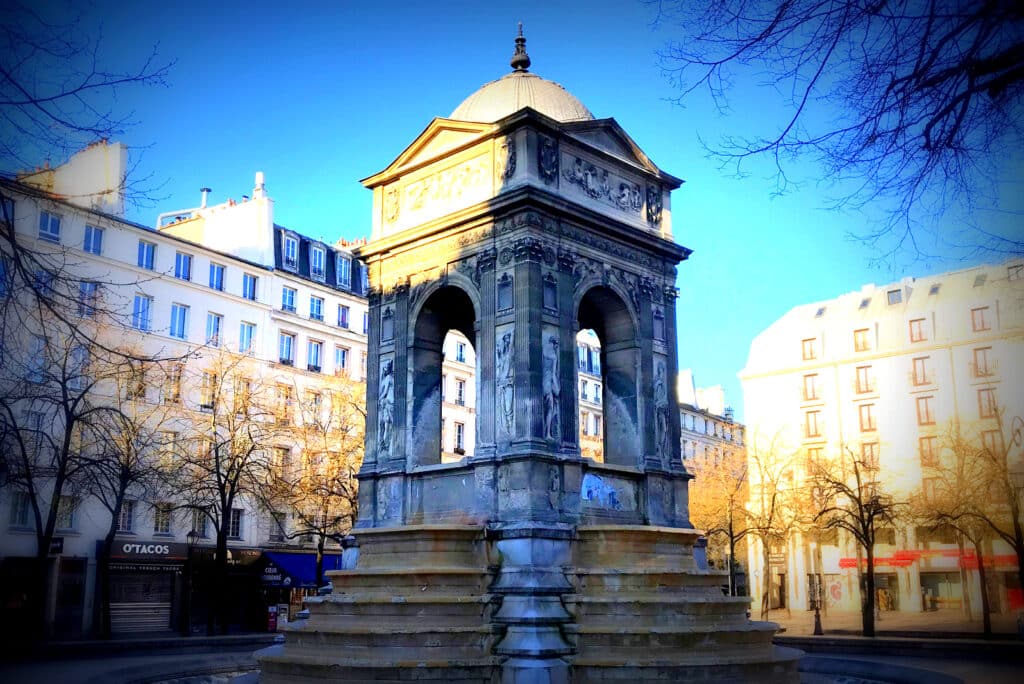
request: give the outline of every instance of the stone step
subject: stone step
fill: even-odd
[[[598,625],[636,621],[658,625],[679,623],[688,625],[710,623],[724,627],[744,624],[747,620],[746,611],[749,604],[747,599],[740,597],[738,601],[729,597],[696,597],[672,595],[653,596],[648,594],[591,596],[572,595],[567,597],[564,602],[567,610],[572,613],[576,622]]]
[[[631,659],[602,656],[573,658],[573,684],[663,684],[670,682],[755,682],[761,684],[790,684],[799,681],[798,665],[801,652],[794,649],[774,647],[767,657],[760,651],[750,655],[736,654],[730,658],[722,658],[719,653],[693,654],[684,663],[672,662],[640,664]]]
[[[463,627],[403,626],[396,624],[379,624],[375,626],[354,626],[327,618],[287,631],[287,652],[314,652],[342,654],[347,658],[361,658],[381,663],[406,660],[478,659],[489,655],[492,647],[500,635],[497,629],[490,626]]]
[[[775,626],[770,623],[751,622],[744,625],[728,625],[726,629],[714,626],[616,626],[566,626],[565,633],[576,646],[579,657],[627,657],[639,661],[687,662],[692,656],[699,656],[710,651],[727,660],[740,654],[747,658],[755,657],[764,660],[770,657]]]
[[[425,621],[429,624],[451,626],[470,626],[488,623],[496,607],[495,603],[489,595],[479,596],[427,595],[404,598],[376,596],[329,596],[324,600],[310,605],[311,614],[334,619],[346,619],[351,625],[376,624],[407,624],[411,621]]]
[[[378,658],[353,658],[345,655],[289,651],[287,656],[276,655],[260,656],[261,677],[285,684],[305,684],[312,681],[337,681],[349,684],[407,684],[411,681],[420,682],[443,682],[447,684],[478,684],[494,681],[497,660],[492,657],[464,659],[448,658],[430,660],[398,659],[391,662],[383,662]]]
[[[333,595],[364,594],[381,594],[389,596],[412,596],[430,593],[435,594],[481,595],[486,594],[492,581],[492,574],[476,569],[444,567],[440,568],[415,568],[404,570],[343,570],[327,573],[334,587]]]
[[[619,594],[623,592],[636,593],[684,593],[690,595],[722,596],[720,578],[715,575],[709,575],[700,571],[628,570],[585,570],[574,569],[567,573],[580,594],[614,593]]]

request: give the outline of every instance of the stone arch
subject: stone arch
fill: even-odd
[[[617,465],[637,466],[641,463],[643,446],[640,425],[640,407],[638,387],[641,348],[636,317],[630,309],[627,298],[614,287],[606,284],[596,284],[583,291],[577,307],[577,330],[593,329],[601,342],[601,388],[604,419],[603,442],[605,463]],[[580,389],[574,383],[576,393]]]
[[[411,428],[408,443],[408,466],[413,467],[440,463],[441,451],[441,385],[444,339],[449,330],[456,330],[464,335],[474,347],[478,350],[478,310],[469,291],[450,281],[438,285],[425,294],[423,302],[413,314],[409,344],[409,385],[411,392],[408,424]]]

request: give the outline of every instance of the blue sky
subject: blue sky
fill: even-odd
[[[668,101],[675,93],[659,67],[656,52],[673,36],[671,26],[653,26],[657,7],[637,1],[564,3],[523,0],[494,6],[485,2],[175,3],[95,2],[85,13],[83,28],[102,27],[101,60],[112,67],[141,63],[156,45],[159,60],[174,61],[167,88],[121,89],[114,105],[138,122],[122,136],[157,202],[153,207],[132,209],[129,218],[151,226],[159,212],[197,206],[200,186],[212,187],[211,203],[249,193],[255,171],[264,171],[279,223],[318,238],[356,238],[369,233],[371,194],[357,182],[387,166],[435,116],[445,116],[482,84],[508,73],[517,21],[523,21],[534,73],[563,84],[599,118],[614,117],[662,169],[687,181],[672,197],[676,240],[696,251],[679,269],[679,350],[681,367],[693,367],[699,386],[722,384],[739,417],[743,417],[739,379],[752,338],[794,305],[840,295],[868,282],[878,283],[965,265],[948,254],[925,260],[906,257],[874,263],[879,251],[847,236],[865,230],[872,216],[829,212],[812,164],[793,168],[804,185],[784,196],[774,197],[770,166],[753,163],[739,180],[706,156],[699,139],[715,140],[724,134],[764,130],[783,109],[774,90],[747,88],[736,95],[730,115],[723,117],[703,94],[695,97],[683,108]]]

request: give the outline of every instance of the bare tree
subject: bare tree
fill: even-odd
[[[721,452],[715,451],[695,454],[686,464],[696,478],[689,488],[689,507],[691,519],[696,527],[703,530],[709,541],[709,550],[713,556],[718,555],[718,546],[725,544],[725,560],[728,566],[730,595],[736,596],[736,561],[737,546],[751,532],[746,505],[748,498],[748,461],[746,453],[741,449],[726,449]]]
[[[808,483],[815,491],[814,499],[821,507],[814,517],[825,529],[843,530],[851,536],[865,553],[866,567],[857,566],[860,577],[862,624],[863,636],[875,636],[875,601],[874,549],[879,529],[893,526],[903,505],[887,493],[878,478],[877,464],[853,453],[851,448],[844,446],[836,459],[825,457],[807,461]]]
[[[131,495],[132,500],[157,500],[161,487],[160,468],[169,464],[164,456],[174,448],[175,426],[169,405],[159,402],[147,383],[155,377],[158,367],[147,362],[132,360],[132,352],[117,356],[117,366],[111,375],[114,385],[107,399],[111,410],[98,422],[88,427],[94,445],[87,454],[93,461],[86,473],[88,493],[100,502],[110,515],[107,530],[97,555],[97,594],[94,600],[96,632],[106,638],[110,633],[110,557],[126,503]]]
[[[696,91],[706,89],[721,110],[726,110],[736,78],[759,79],[787,108],[777,127],[753,138],[728,137],[709,150],[740,172],[749,158],[767,156],[775,163],[779,191],[788,189],[787,165],[797,156],[812,156],[838,192],[837,207],[866,208],[884,203],[892,208],[877,229],[864,237],[873,243],[892,238],[892,251],[907,246],[921,253],[916,230],[950,207],[970,207],[999,180],[999,165],[1011,161],[1024,140],[1020,124],[1024,74],[1024,11],[1019,2],[1004,0],[881,0],[876,2],[807,0],[731,0],[709,3],[657,0],[660,22],[671,24],[680,34],[659,56],[683,103]],[[979,251],[1019,255],[1024,249],[1019,232],[1001,236],[977,226],[971,240]]]
[[[166,486],[176,493],[178,508],[185,508],[207,518],[215,533],[215,560],[212,593],[213,604],[208,611],[207,630],[209,634],[227,631],[226,589],[228,538],[240,534],[237,510],[246,502],[254,509],[259,505],[271,507],[269,486],[272,481],[271,449],[278,441],[288,438],[294,423],[294,394],[290,385],[274,385],[264,364],[248,356],[221,349],[209,349],[187,371],[188,384],[200,388],[198,401],[193,403],[180,393],[181,376],[171,377],[169,382],[178,386],[167,395],[193,411],[173,460],[165,470]],[[182,372],[171,366],[171,376]]]
[[[0,109],[0,129],[7,132],[0,140],[0,169],[11,173],[16,167],[31,168],[54,155],[61,159],[92,142],[117,136],[132,124],[132,113],[119,111],[115,106],[118,92],[124,88],[164,84],[172,63],[159,60],[156,49],[130,68],[112,69],[103,64],[100,52],[102,33],[78,13],[78,7],[69,2],[64,6],[51,4],[45,8],[15,0],[0,6]]]
[[[346,375],[336,375],[318,388],[309,390],[299,403],[302,424],[294,429],[294,444],[298,447],[296,467],[288,467],[282,462],[276,463],[271,497],[275,504],[292,511],[294,523],[287,532],[280,530],[287,538],[312,537],[316,544],[316,581],[318,586],[323,584],[323,563],[325,544],[328,539],[338,542],[350,531],[358,513],[358,484],[354,476],[362,462],[365,422],[365,384],[353,380]]]
[[[771,604],[771,549],[785,546],[798,521],[799,492],[794,485],[794,468],[796,464],[797,453],[786,445],[782,433],[778,432],[767,438],[755,432],[753,438],[748,442],[750,495],[747,520],[748,532],[758,539],[761,547],[764,576],[761,598],[761,618],[766,620]]]

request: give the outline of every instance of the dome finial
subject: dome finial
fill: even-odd
[[[515,51],[510,63],[515,71],[527,71],[531,64],[531,60],[526,52],[525,46],[526,40],[523,34],[523,25],[521,21],[518,24],[518,35],[515,40]]]

